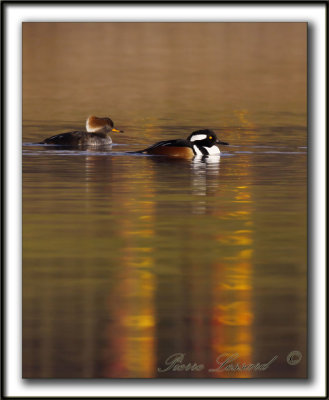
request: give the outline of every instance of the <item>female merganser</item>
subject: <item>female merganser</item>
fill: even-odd
[[[88,116],[86,123],[86,131],[76,131],[68,132],[52,136],[43,140],[40,144],[49,144],[71,146],[90,146],[109,145],[113,142],[109,134],[111,132],[124,132],[114,128],[114,123],[110,118],[104,117],[100,118],[95,116]]]

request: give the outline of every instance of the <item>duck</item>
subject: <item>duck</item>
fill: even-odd
[[[93,146],[108,145],[112,144],[112,140],[109,134],[111,132],[116,132],[123,133],[124,131],[114,128],[114,124],[111,118],[103,117],[89,116],[86,121],[86,131],[73,131],[55,135],[45,139],[38,144],[64,145],[65,146]]]
[[[195,156],[220,156],[220,150],[217,145],[229,145],[229,144],[218,139],[214,131],[209,129],[203,129],[192,132],[186,139],[177,139],[162,141],[158,142],[147,148],[136,152],[151,155],[162,155],[174,157],[178,157],[191,158]]]

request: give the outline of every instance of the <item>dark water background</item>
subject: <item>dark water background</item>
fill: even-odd
[[[23,378],[189,377],[227,378],[236,377],[306,377],[307,192],[306,23],[88,23],[23,23]],[[159,157],[124,154],[163,139],[185,137],[199,128],[210,128],[231,145],[222,149],[222,156],[201,160],[175,160]],[[83,150],[59,149],[31,144],[54,134],[83,128],[89,114],[110,116],[125,133],[112,135],[114,145],[108,148]],[[235,363],[267,363],[275,356],[279,357],[264,371],[208,372],[208,368],[216,368],[216,357],[225,354],[239,354]],[[206,366],[199,372],[170,371],[161,373],[156,369],[165,367],[165,360],[174,353],[184,353],[184,363],[197,363]],[[302,361],[291,366],[285,357],[293,350],[302,352]]]

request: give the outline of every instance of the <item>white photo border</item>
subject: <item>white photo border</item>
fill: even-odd
[[[257,397],[280,398],[323,398],[327,397],[326,298],[326,59],[327,2],[246,2],[168,3],[108,2],[102,3],[72,2],[12,2],[6,1],[1,4],[2,9],[3,65],[3,127],[4,193],[5,215],[4,248],[5,252],[3,282],[3,334],[3,398],[12,397],[56,397],[103,398],[163,396],[174,397],[253,398]],[[309,319],[309,379],[260,379],[226,380],[218,379],[160,380],[156,379],[138,380],[91,379],[87,380],[22,380],[21,375],[21,271],[22,219],[21,206],[22,158],[21,154],[22,136],[22,22],[36,22],[228,22],[308,22],[308,159],[308,191],[308,223]]]

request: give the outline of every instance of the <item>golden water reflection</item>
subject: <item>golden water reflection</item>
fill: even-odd
[[[34,314],[31,301],[41,295],[43,311],[39,315],[43,328],[40,332],[43,344],[33,357],[35,361],[40,350],[42,376],[59,376],[66,371],[58,366],[66,360],[64,355],[57,362],[53,347],[59,340],[56,324],[66,327],[60,342],[63,349],[77,333],[76,328],[82,323],[86,329],[80,340],[84,344],[83,371],[74,373],[80,376],[123,377],[221,377],[235,377],[246,378],[262,375],[251,371],[228,372],[224,370],[210,373],[206,368],[215,368],[218,355],[238,354],[240,363],[267,362],[270,358],[258,354],[255,333],[263,329],[257,320],[254,298],[256,292],[262,297],[263,273],[258,266],[263,257],[259,240],[267,241],[266,236],[261,237],[256,233],[260,226],[255,215],[255,192],[251,184],[253,178],[248,174],[232,183],[235,172],[231,161],[228,169],[228,157],[209,163],[198,160],[177,163],[151,157],[139,157],[138,168],[119,158],[88,155],[76,170],[79,182],[84,181],[66,207],[67,212],[72,202],[83,205],[70,214],[53,214],[49,211],[57,209],[63,189],[48,177],[46,187],[37,191],[29,183],[25,188],[25,196],[31,200],[49,193],[49,184],[57,194],[58,202],[47,204],[48,224],[43,223],[41,231],[27,230],[29,226],[40,224],[33,208],[25,216],[25,265],[34,265],[36,269],[32,276],[25,267],[25,309]],[[198,372],[172,372],[161,374],[157,370],[171,354],[184,353],[187,360],[205,364],[205,369]],[[58,224],[66,224],[68,228],[65,242],[59,237],[50,242],[46,241]],[[25,322],[25,339],[37,328]],[[38,372],[25,365],[25,376],[39,376]],[[63,181],[65,193],[63,200],[71,197],[72,189]],[[68,298],[79,312],[73,316],[66,302]],[[51,174],[55,174],[61,163],[60,157],[53,165]],[[282,291],[284,287],[272,276],[272,285]],[[42,274],[46,280],[33,281],[34,273]],[[167,180],[172,177],[170,184],[163,188],[164,172]],[[44,287],[40,292],[34,290],[39,281]],[[79,322],[79,316],[87,313],[90,317]],[[96,353],[100,363],[92,367]],[[276,305],[281,309],[287,305],[281,303],[279,298]],[[286,256],[281,260],[277,258],[278,266],[287,260]],[[65,313],[60,315],[58,307],[64,307]],[[92,347],[88,344],[92,337],[96,341]],[[296,275],[294,281],[302,279],[302,275]],[[120,169],[120,181],[115,175]],[[274,322],[280,317],[273,313]],[[81,260],[80,267],[73,259]],[[101,297],[95,302],[98,291]],[[77,355],[70,362],[80,359]],[[280,368],[273,373],[280,375]],[[182,192],[182,178],[185,186]],[[270,313],[276,309],[267,308]],[[61,252],[55,251],[60,246]]]
[[[121,203],[120,212],[124,215],[117,228],[117,235],[124,241],[120,261],[121,266],[119,275],[114,277],[119,283],[110,295],[108,300],[109,314],[115,317],[115,322],[108,327],[108,350],[104,376],[109,377],[130,378],[148,378],[153,377],[156,366],[155,353],[156,342],[155,333],[156,318],[154,306],[154,295],[156,288],[156,278],[154,270],[154,249],[150,240],[154,235],[154,213],[155,203],[152,199],[153,195],[152,186],[146,186],[141,195],[140,191],[127,193],[127,198]],[[129,170],[129,174],[134,172]]]

